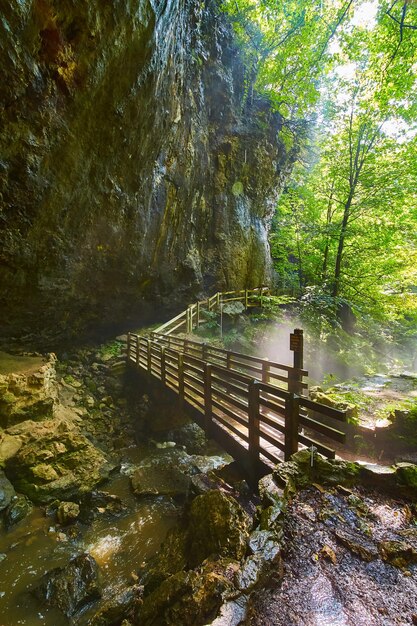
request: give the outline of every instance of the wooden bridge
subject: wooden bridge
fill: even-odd
[[[306,395],[308,386],[304,379],[309,373],[303,369],[303,331],[296,328],[290,338],[290,347],[294,355],[294,361],[292,366],[215,347],[209,344],[189,339],[188,335],[205,321],[205,312],[216,312],[220,316],[225,305],[231,302],[241,302],[245,308],[262,307],[270,292],[265,286],[257,289],[218,293],[204,301],[197,302],[147,336],[129,333],[127,355],[129,364],[163,385],[177,397],[181,408],[187,411],[209,436],[217,440],[243,467],[254,480],[271,471],[271,467],[282,460],[286,460],[301,447],[315,446],[319,452],[330,458],[334,458],[333,442],[345,443],[345,433],[342,429],[346,419],[346,413],[312,401]]]

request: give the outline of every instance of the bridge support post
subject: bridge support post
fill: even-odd
[[[288,461],[293,454],[298,451],[298,438],[299,416],[299,410],[300,406],[299,401],[299,397],[291,392],[285,401],[285,453],[285,461]]]
[[[262,382],[265,383],[269,383],[269,365],[267,361],[265,359],[262,363]]]
[[[260,447],[260,427],[259,404],[259,381],[254,380],[249,383],[248,410],[248,426],[249,448],[250,460],[253,474],[257,480],[258,476]]]
[[[166,370],[165,351],[165,346],[161,346],[161,381],[165,386],[166,380]]]
[[[178,385],[179,401],[179,405],[181,411],[184,407],[184,371],[183,354],[178,352]]]
[[[212,365],[208,363],[204,363],[204,429],[207,436],[211,436],[212,410],[212,392],[211,385]]]
[[[151,365],[152,367],[151,352],[152,344],[150,339],[147,339],[147,370],[150,377],[151,375]]]
[[[139,369],[140,365],[140,351],[139,353],[140,345],[139,337],[137,334],[135,339],[136,343],[136,365]]]
[[[129,364],[131,357],[131,336],[130,331],[127,336],[127,360]]]
[[[295,394],[302,395],[302,386],[301,388],[302,377],[299,370],[303,369],[303,329],[294,329],[294,332],[290,336],[290,350],[293,351],[293,363],[294,371],[289,372],[288,385],[288,390]]]

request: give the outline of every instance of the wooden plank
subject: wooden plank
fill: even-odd
[[[272,419],[270,415],[265,415],[264,413],[260,412],[260,422],[261,424],[265,424],[275,429],[284,434],[285,432],[285,422],[279,422]]]
[[[204,413],[204,402],[202,402],[192,394],[185,387],[184,392],[184,399],[187,401],[191,401],[194,405],[200,409],[201,413]]]
[[[227,381],[214,376],[213,381],[216,385],[221,386],[228,391],[233,394],[237,395],[246,399],[248,396],[249,392],[247,387],[242,387]]]
[[[213,414],[215,420],[220,423],[228,430],[236,434],[238,438],[242,439],[243,441],[247,442],[249,441],[249,437],[243,433],[237,428],[232,424],[221,416],[216,413]]]
[[[267,408],[281,416],[285,416],[285,404],[281,404],[273,402],[266,400],[261,397],[260,398],[259,402],[261,407],[263,407]]]
[[[239,415],[234,411],[227,405],[223,404],[214,398],[212,396],[212,406],[222,411],[226,415],[233,420],[240,424],[246,428],[248,428],[248,424],[247,413],[246,418]]]
[[[346,443],[346,434],[340,431],[322,423],[318,422],[318,421],[308,417],[302,417],[301,415],[299,420],[302,425],[310,429],[318,432],[324,435],[329,438],[337,441],[341,443]]]
[[[216,396],[222,399],[228,403],[232,405],[243,412],[247,412],[248,408],[248,405],[222,391],[215,387],[212,382],[212,395],[213,399]]]
[[[331,459],[335,459],[335,451],[319,442],[309,437],[299,434],[298,436],[299,442],[303,444],[308,447],[312,445],[316,448],[318,452]]]
[[[272,445],[279,449],[280,451],[285,452],[285,445],[284,441],[277,438],[272,435],[271,433],[261,429],[260,432],[260,438],[268,442]]]
[[[332,407],[329,407],[320,403],[315,402],[309,399],[302,397],[304,398],[300,398],[300,405],[306,408],[322,414],[340,421],[347,422],[347,417],[346,412],[338,410]]]
[[[263,456],[268,459],[275,465],[284,460],[281,458],[277,455],[274,455],[261,444],[260,456],[262,457]]]

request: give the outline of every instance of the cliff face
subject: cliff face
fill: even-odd
[[[205,291],[259,285],[269,272],[268,223],[287,164],[286,152],[279,140],[280,119],[250,87],[250,72],[242,63],[229,26],[210,0],[119,0],[115,2],[64,0],[11,0],[2,4],[0,45],[2,74],[0,123],[1,141],[0,184],[1,197],[0,290],[3,336],[36,332],[50,339],[77,334],[90,328],[137,319],[157,304],[185,301]]]

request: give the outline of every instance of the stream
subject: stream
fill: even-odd
[[[73,557],[84,552],[89,553],[99,565],[103,596],[101,602],[116,594],[118,589],[132,582],[132,576],[142,563],[157,552],[169,529],[174,525],[182,511],[182,507],[169,497],[136,498],[132,492],[129,475],[131,468],[150,455],[149,447],[144,446],[123,449],[120,470],[103,487],[107,493],[119,496],[126,510],[118,516],[98,515],[91,524],[77,522],[71,526],[57,528],[53,516],[47,516],[44,509],[36,507],[30,515],[9,530],[2,529],[0,533],[0,604],[1,626],[11,626],[15,624],[53,626],[70,623],[61,612],[49,607],[42,607],[30,592],[38,583],[43,574],[58,566],[62,567]],[[77,623],[82,624],[87,623],[89,615],[88,610]],[[94,611],[99,607],[96,603]]]

